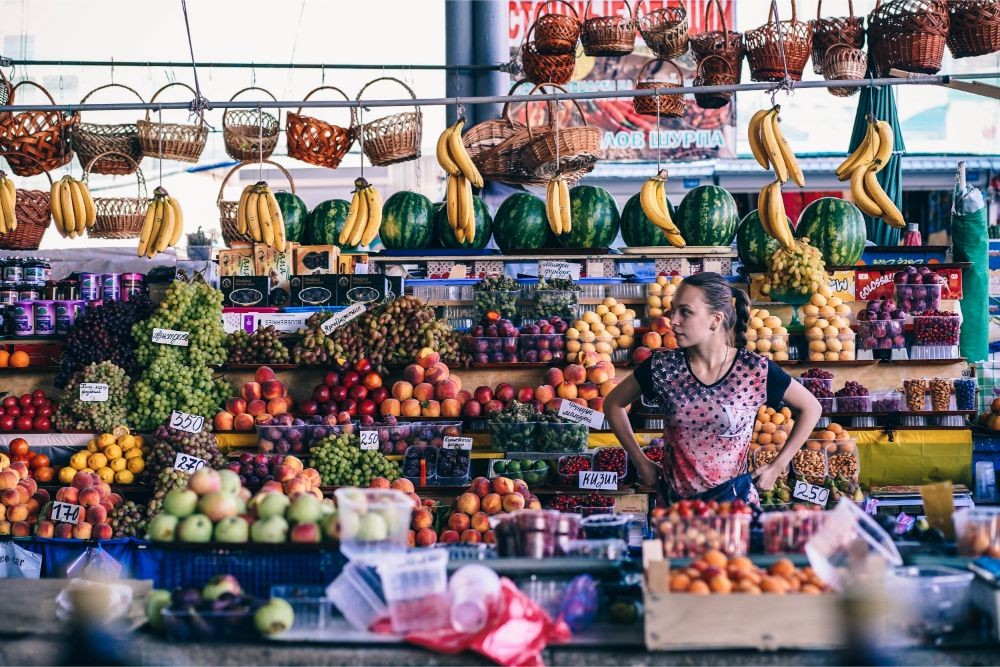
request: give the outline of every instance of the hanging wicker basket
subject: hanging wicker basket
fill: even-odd
[[[4,73],[0,70],[0,105],[12,105],[14,102],[14,88]],[[8,118],[12,115],[10,111],[0,112],[0,122]]]
[[[627,55],[634,51],[636,28],[632,10],[628,0],[623,0],[628,12],[628,17],[615,16],[589,17],[591,0],[587,1],[584,12],[584,18],[581,28],[580,38],[585,55],[599,57],[613,57]]]
[[[946,0],[890,0],[883,3],[879,1],[868,19],[869,56],[874,64],[877,77],[885,76],[894,68],[916,73],[935,74],[940,70],[944,50],[949,32],[948,4]]]
[[[1000,50],[1000,3],[996,0],[948,0],[949,30],[947,40],[947,45],[954,58],[964,58],[991,54]]]
[[[87,231],[88,237],[100,239],[123,239],[138,238],[141,234],[146,211],[150,201],[147,195],[145,180],[141,168],[135,163],[134,170],[138,185],[138,197],[94,197],[96,216],[95,224]],[[94,163],[107,155],[98,155],[84,169],[82,182],[87,183]],[[123,159],[132,160],[130,156],[120,155]]]
[[[244,167],[265,164],[275,167],[288,179],[292,195],[296,192],[294,182],[290,173],[281,165],[268,159],[260,161],[244,161],[235,165],[228,171],[221,184],[217,198],[217,205],[219,212],[223,239],[227,247],[252,245],[253,241],[250,235],[240,233],[237,223],[238,200],[223,200],[223,194],[226,186],[233,174]]]
[[[463,143],[472,160],[483,175],[483,170],[478,160],[482,154],[502,143],[512,136],[520,129],[525,129],[524,125],[511,119],[510,114],[510,101],[503,105],[500,117],[496,119],[489,119],[473,126],[463,135]],[[516,82],[508,91],[507,96],[513,95],[520,86],[530,83],[527,79],[523,79]]]
[[[286,139],[288,156],[314,165],[333,169],[337,168],[355,140],[353,111],[351,117],[351,124],[347,128],[302,114],[302,106],[295,112],[287,112],[286,117]],[[302,101],[308,100],[313,94],[322,90],[334,90],[349,101],[347,95],[338,88],[331,86],[321,86],[311,90]]]
[[[133,173],[143,156],[142,150],[138,137],[138,131],[135,123],[102,124],[87,123],[80,121],[74,128],[72,134],[72,143],[82,168],[93,161],[92,172],[107,175],[127,175]],[[143,97],[135,90],[122,84],[110,83],[91,90],[81,101],[83,105],[94,93],[107,88],[122,88],[134,94],[142,103]],[[100,155],[106,156],[96,161],[93,159]]]
[[[653,52],[657,58],[666,60],[680,57],[687,52],[690,40],[689,29],[689,22],[686,8],[682,5],[674,7],[666,6],[648,13],[640,15],[640,7],[645,8],[643,0],[639,0],[636,6],[635,19],[636,26],[645,43]]]
[[[422,113],[417,106],[414,111],[392,114],[358,126],[363,151],[374,166],[385,166],[420,158],[422,123]],[[391,77],[381,77],[368,82],[358,93],[357,99],[361,101],[365,90],[373,84],[382,81],[392,81],[405,88],[412,98],[416,99],[414,91],[401,80]],[[355,121],[356,109],[352,107],[352,125]]]
[[[206,146],[208,134],[203,113],[199,113],[199,120],[197,124],[187,124],[154,122],[150,120],[150,111],[147,110],[145,118],[137,121],[138,134],[143,153],[147,157],[196,163]],[[153,102],[164,90],[174,86],[180,86],[190,91],[192,95],[196,95],[195,90],[180,81],[165,85],[156,92],[149,102]]]
[[[791,0],[791,19],[780,21],[780,37],[778,23],[775,18],[774,5],[771,6],[766,24],[744,34],[744,42],[750,67],[752,81],[782,81],[787,74],[792,81],[800,81],[806,64],[811,54],[812,34],[809,23],[797,20],[796,0]]]
[[[824,58],[823,77],[828,80],[863,80],[866,76],[868,61],[867,54],[861,49],[856,48],[849,44],[834,44],[828,49]],[[848,97],[857,93],[861,89],[858,87],[848,87],[844,88],[827,88],[830,94],[840,97]]]
[[[572,78],[576,65],[576,56],[575,51],[567,54],[553,55],[545,55],[538,50],[537,41],[529,39],[536,28],[537,23],[533,23],[526,34],[520,50],[521,63],[526,79],[533,84],[538,85],[549,82],[561,85],[569,82]]]
[[[653,59],[646,62],[636,75],[635,90],[658,90],[683,87],[684,78],[683,73],[676,63],[671,60],[663,60]],[[632,101],[634,111],[638,114],[671,118],[683,117],[685,108],[684,95],[657,94],[649,97],[634,97]],[[666,64],[673,68],[679,81],[678,83],[672,83],[643,78],[648,68],[655,63]]]
[[[524,167],[542,178],[547,179],[564,171],[591,170],[599,158],[602,133],[600,128],[590,125],[581,106],[573,99],[573,105],[579,113],[583,124],[571,127],[561,127],[556,103],[546,105],[548,113],[548,124],[545,129],[533,131],[531,125],[527,125],[529,140],[523,151]],[[566,92],[562,87],[549,84],[544,86]]]
[[[24,188],[16,188],[15,206],[14,210],[17,222],[17,227],[14,231],[0,235],[0,249],[9,250],[37,250],[40,246],[44,234],[51,222],[51,202],[50,197],[52,181],[51,175],[47,170],[43,170],[50,187],[46,190],[32,190]],[[29,156],[19,156],[30,162],[33,158]],[[9,162],[9,154],[4,156]]]
[[[740,83],[742,74],[742,62],[745,55],[745,51],[741,33],[729,30],[720,0],[713,0],[706,4],[704,22],[706,29],[709,24],[709,11],[714,7],[718,13],[721,30],[703,32],[690,36],[690,43],[692,51],[698,61],[714,56],[723,58],[729,64],[731,71],[735,73],[735,83]]]
[[[848,0],[849,17],[821,17],[822,0],[818,0],[817,13],[817,19],[810,22],[812,33],[812,59],[813,69],[816,74],[824,74],[825,57],[831,47],[836,44],[844,44],[860,50],[864,45],[865,39],[864,19],[854,15],[853,0]]]
[[[548,0],[540,5],[537,10],[534,24],[536,28],[535,35],[535,46],[539,54],[552,56],[574,54],[580,34],[580,20],[575,8],[570,3],[563,0]],[[539,17],[541,10],[554,2],[567,6],[573,15],[547,12]]]
[[[697,87],[731,85],[737,83],[735,75],[728,60],[720,56],[710,56],[699,61],[693,85]],[[724,107],[732,101],[732,93],[714,92],[696,93],[694,95],[696,104],[703,109],[716,109]]]
[[[72,129],[79,119],[79,114],[75,112],[67,116],[58,111],[43,111],[39,110],[10,114],[0,118],[0,153],[7,155],[11,171],[18,176],[31,176],[40,174],[45,171],[53,171],[69,163],[74,155],[71,143]],[[33,81],[24,80],[9,90],[9,97],[13,99],[17,89],[25,84],[40,89],[54,106],[55,101],[46,89]]]
[[[250,161],[265,159],[271,156],[277,145],[280,127],[279,118],[259,109],[237,109],[224,111],[222,121],[223,137],[226,153],[235,160]],[[242,93],[253,90],[263,92],[276,102],[274,95],[264,88],[250,86],[235,93],[229,100],[233,101]]]

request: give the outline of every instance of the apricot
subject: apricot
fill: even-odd
[[[818,595],[822,593],[822,590],[812,584],[804,584],[801,588],[800,592],[803,594]]]
[[[671,592],[683,592],[687,591],[691,583],[690,577],[684,573],[676,573],[671,575],[669,584]]]
[[[738,584],[735,592],[756,595],[760,595],[762,591],[756,584],[746,578]]]
[[[713,549],[706,551],[702,558],[703,561],[710,566],[721,569],[725,569],[728,563],[728,559],[725,554],[718,550]]]
[[[722,594],[728,594],[732,592],[733,586],[729,578],[724,574],[719,574],[712,578],[709,583],[709,587],[713,593]]]
[[[788,587],[784,579],[777,577],[764,577],[760,585],[761,590],[763,593],[784,595],[787,591]]]
[[[772,565],[769,571],[771,575],[780,576],[785,576],[794,575],[796,569],[794,564],[789,559],[785,558],[777,561]]]
[[[698,595],[708,595],[711,591],[709,585],[703,581],[699,580],[691,582],[686,593]]]

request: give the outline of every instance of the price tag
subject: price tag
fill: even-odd
[[[189,332],[185,331],[172,330],[166,329],[154,328],[152,332],[152,342],[159,344],[181,346],[189,346]]]
[[[56,501],[52,503],[50,517],[52,521],[67,523],[78,524],[84,515],[83,506]]]
[[[361,303],[356,303],[343,310],[338,312],[321,324],[321,328],[324,333],[328,335],[338,328],[349,322],[365,312],[366,308],[365,304]]]
[[[201,432],[205,420],[203,417],[178,411],[173,411],[169,423],[170,427],[179,430],[195,434]]]
[[[830,490],[824,487],[812,485],[802,481],[797,481],[793,493],[793,497],[801,500],[822,506],[826,506],[830,494]]]
[[[603,413],[577,404],[569,400],[563,399],[561,402],[558,415],[572,422],[588,425],[590,428],[599,429],[604,426],[605,417]]]
[[[540,261],[539,273],[542,280],[560,279],[578,281],[580,277],[582,267],[580,263],[550,260]]]
[[[473,440],[471,437],[467,437],[445,436],[443,442],[443,449],[472,450]]]
[[[378,430],[370,430],[362,430],[360,433],[360,449],[363,451],[378,451],[380,444]]]
[[[79,386],[79,398],[81,402],[105,402],[109,400],[109,385],[105,383],[81,383]]]
[[[207,465],[205,460],[179,452],[176,456],[173,468],[182,472],[193,473]]]
[[[578,485],[580,489],[597,490],[618,490],[618,474],[613,471],[608,472],[604,471],[580,471]]]

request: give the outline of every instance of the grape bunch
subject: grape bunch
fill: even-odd
[[[73,374],[62,393],[53,422],[60,431],[82,430],[108,434],[117,426],[127,423],[127,406],[130,382],[124,370],[110,362],[106,361],[94,364],[90,364]],[[107,384],[108,388],[108,397],[106,401],[80,401],[81,383]]]
[[[65,343],[59,372],[54,381],[55,387],[64,388],[72,375],[88,364],[109,361],[122,368],[132,378],[139,371],[135,353],[136,346],[131,331],[134,324],[149,317],[154,307],[147,294],[132,296],[129,301],[107,302],[100,306],[89,308],[78,316],[68,333]]]
[[[107,520],[112,527],[114,538],[131,537],[144,537],[146,530],[146,514],[147,508],[132,501],[126,501],[112,509]]]
[[[176,487],[186,488],[191,475],[188,473],[171,468],[162,469],[155,477],[154,491],[148,504],[146,510],[146,515],[147,519],[151,519],[162,511],[164,499],[168,492]]]
[[[310,453],[310,466],[318,471],[324,485],[335,486],[348,486],[367,487],[374,478],[383,477],[391,481],[400,477],[400,470],[397,464],[388,460],[378,451],[361,451],[357,435],[345,434],[327,436],[314,445]]]
[[[215,469],[222,469],[227,463],[219,450],[217,441],[207,422],[201,432],[194,434],[160,425],[152,435],[153,444],[146,462],[145,475],[147,482],[157,477],[161,471],[172,470],[178,452],[205,460],[209,466]]]
[[[818,249],[810,245],[808,238],[796,239],[795,246],[791,249],[780,248],[769,258],[769,267],[772,275],[767,278],[762,288],[765,294],[776,295],[790,294],[807,295],[819,292],[821,287],[827,284],[828,280],[822,255]]]
[[[273,325],[266,327],[259,327],[252,335],[241,329],[228,336],[229,350],[228,363],[233,364],[284,364],[289,362],[290,358],[289,351],[279,338],[279,333]]]

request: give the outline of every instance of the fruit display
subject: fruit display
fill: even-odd
[[[16,537],[26,537],[31,535],[33,526],[37,523],[41,509],[47,505],[50,499],[48,490],[38,488],[36,481],[29,477],[29,466],[23,461],[8,462],[6,455],[0,454],[0,518],[0,536],[9,535]]]
[[[95,364],[89,364],[72,376],[64,389],[52,422],[60,431],[81,430],[86,431],[109,432],[118,425],[127,422],[130,381],[124,370],[108,361]],[[107,401],[82,400],[83,397],[91,398],[80,386],[84,384],[101,384],[107,386]]]
[[[445,530],[441,534],[440,539],[442,543],[481,543],[492,544],[496,542],[489,518],[502,512],[513,512],[524,509],[541,509],[541,504],[538,498],[531,493],[525,481],[501,476],[490,480],[484,477],[476,477],[470,484],[467,490],[456,498]]]
[[[334,199],[321,202],[308,214],[303,232],[302,244],[324,245],[337,245],[341,251],[352,252],[358,249],[348,243],[339,244],[339,236],[344,227],[350,207],[350,202],[340,199]],[[275,193],[276,199],[281,193]],[[286,218],[286,231],[288,227],[288,222]],[[288,236],[289,241],[293,240]]]
[[[509,405],[489,416],[488,427],[494,448],[501,448],[505,451],[535,451],[535,427],[543,419],[543,415],[536,406],[529,404],[523,404],[517,401],[512,401]]]
[[[186,488],[191,475],[190,473],[171,468],[167,468],[160,471],[153,480],[154,490],[146,509],[146,516],[147,520],[160,513],[163,507],[164,500],[167,494],[175,488]]]
[[[192,474],[186,487],[177,487],[166,493],[161,511],[150,519],[147,528],[147,539],[157,542],[169,542],[206,543],[214,540],[224,542],[228,541],[230,527],[241,533],[246,520],[239,515],[246,512],[250,492],[243,489],[236,474],[228,470],[217,471],[205,466]]]
[[[613,356],[616,350],[630,351],[634,344],[636,312],[611,297],[607,297],[594,311],[585,311],[566,332],[567,360],[574,363],[582,363],[588,353],[596,353],[600,359],[609,362],[614,361]]]
[[[101,480],[97,474],[81,472],[74,477],[72,484],[58,489],[54,497],[54,501],[80,506],[83,512],[72,518],[43,509],[50,513],[46,516],[40,516],[35,528],[35,535],[39,537],[87,540],[91,539],[106,540],[114,538],[114,531],[109,518],[116,508],[124,502],[120,494],[112,493],[108,483]]]
[[[739,216],[735,200],[729,192],[720,187],[712,185],[697,186],[688,191],[677,208],[674,221],[686,243],[692,246],[726,246],[731,245],[735,237],[739,220]]]
[[[103,433],[88,441],[86,448],[75,453],[70,458],[69,465],[61,468],[58,474],[59,481],[64,484],[70,484],[79,473],[96,473],[101,481],[110,484],[132,484],[145,469],[145,446],[142,436],[132,435],[126,427],[116,427],[112,433]]]
[[[468,340],[468,351],[472,356],[473,361],[477,363],[516,363],[520,361],[519,352],[519,331],[508,318],[499,318],[497,311],[492,311],[482,318],[479,324],[470,331],[470,336]]]
[[[858,382],[854,381],[849,381],[845,383],[844,387],[835,392],[836,402],[836,409],[839,412],[852,413],[866,413],[872,410],[871,398],[868,389]]]
[[[580,472],[588,472],[594,469],[593,457],[581,455],[569,455],[560,457],[556,466],[556,480],[563,485],[575,485],[578,481]]]
[[[410,191],[398,191],[386,199],[382,209],[381,228],[377,230],[384,246],[390,250],[407,250],[420,249],[429,247],[433,234],[433,221],[434,213],[432,204],[428,198],[421,194]],[[348,243],[356,245],[355,240],[362,241],[356,234],[352,237],[342,231],[339,240],[341,244]],[[349,220],[344,229],[349,228]]]
[[[405,367],[403,373],[403,379],[394,383],[391,388],[389,396],[379,406],[379,413],[384,417],[441,417],[456,418],[460,416],[464,402],[472,398],[468,391],[463,392],[460,377],[451,373],[447,365],[441,362],[438,354],[429,348],[425,348],[417,353],[417,361]]]
[[[868,302],[865,308],[857,314],[858,347],[863,350],[889,350],[906,348],[906,339],[904,333],[904,327],[906,315],[904,311],[898,308],[896,302],[891,299],[875,299]]]
[[[152,445],[147,456],[146,465],[145,482],[156,480],[162,471],[173,468],[178,452],[206,461],[209,468],[220,469],[225,466],[225,460],[219,450],[218,443],[214,435],[206,424],[201,432],[193,434],[164,425],[159,425],[152,435]]]
[[[724,594],[772,594],[776,595],[797,594],[819,595],[828,592],[829,588],[810,567],[797,568],[789,559],[780,559],[766,569],[757,566],[746,556],[727,557],[722,551],[713,549],[706,552],[684,569],[671,571],[669,585],[671,593],[685,593],[697,595]]]
[[[619,483],[625,478],[628,470],[628,458],[626,453],[622,447],[605,447],[597,450],[594,456],[593,465],[593,470],[597,471],[614,472],[618,475]]]
[[[887,224],[898,229],[906,229],[905,220],[896,205],[883,189],[876,176],[886,167],[893,153],[894,143],[894,130],[888,122],[869,118],[867,131],[860,145],[835,171],[840,181],[849,180],[852,198],[860,210],[871,217],[880,218]]]
[[[519,339],[521,360],[530,363],[538,362],[543,363],[565,360],[565,334],[569,327],[568,323],[557,315],[552,315],[547,319],[543,319],[534,324],[528,323],[521,326]]]
[[[702,501],[681,501],[667,508],[657,508],[652,515],[655,522],[655,534],[661,540],[666,558],[698,557],[712,550],[718,550],[732,557],[749,554],[750,528],[752,508],[740,500],[730,502]]]
[[[571,200],[567,180],[559,174],[549,179],[546,191],[546,210],[549,226],[555,236],[572,233]]]
[[[561,234],[555,236],[563,247],[583,249],[609,248],[618,234],[620,223],[620,216],[614,197],[606,190],[592,185],[578,185],[569,190],[569,198],[571,222],[568,229],[564,223]]]
[[[395,417],[389,416],[382,423],[373,425],[370,430],[375,430],[378,434],[380,451],[385,454],[403,454],[411,447],[432,447],[438,449],[443,448],[444,437],[458,437],[462,435],[461,422],[417,422],[399,423]]]
[[[481,317],[486,317],[491,313],[498,313],[500,318],[510,320],[518,317],[518,303],[521,293],[521,286],[516,280],[504,275],[485,277],[473,287],[473,298],[474,304]]]
[[[659,275],[654,282],[646,285],[646,316],[651,319],[667,316],[672,306],[672,299],[682,281],[680,276],[668,277],[664,275]]]
[[[913,342],[915,346],[954,346],[959,344],[961,321],[959,313],[934,310],[917,311],[913,317]]]
[[[784,406],[779,410],[765,406],[759,406],[753,431],[750,450],[755,454],[755,467],[768,464],[777,458],[777,454],[784,445],[795,423],[789,408]]]
[[[680,248],[686,245],[685,241],[673,220],[671,208],[665,194],[665,185],[667,178],[667,170],[661,170],[657,175],[644,182],[639,193],[639,202],[642,213],[649,222],[663,232],[664,237],[669,245]],[[638,231],[638,235],[645,236],[642,232],[631,228],[629,234],[634,234]],[[634,225],[636,221],[630,219],[630,225]],[[656,240],[646,238],[642,240]],[[653,243],[642,245],[654,245]]]
[[[630,247],[659,247],[671,245],[664,228],[658,225],[647,215],[640,200],[641,192],[633,195],[627,201],[621,212],[620,227],[622,238],[626,245]],[[672,221],[676,215],[676,209],[664,195],[663,205],[666,209],[666,217]]]
[[[808,238],[798,238],[792,249],[779,248],[768,261],[768,273],[762,286],[762,292],[776,298],[782,295],[806,295],[818,292],[823,288],[827,288],[828,280],[821,253],[810,244]]]
[[[823,197],[810,202],[802,212],[795,227],[795,236],[809,238],[812,245],[819,250],[827,266],[854,266],[861,259],[867,239],[867,232],[863,214],[854,204],[838,197]]]
[[[910,266],[904,271],[897,271],[893,277],[896,294],[896,301],[900,304],[900,308],[907,313],[915,313],[928,310],[936,310],[940,308],[941,293],[947,281],[944,277],[937,274],[930,267],[924,266],[916,267]]]
[[[749,272],[766,272],[769,259],[781,246],[777,239],[768,231],[774,222],[769,219],[769,227],[767,231],[761,220],[758,208],[745,215],[738,225],[736,239],[738,258],[743,265]],[[786,222],[790,230],[792,229],[792,222],[786,215]]]
[[[530,193],[518,192],[506,198],[498,208],[493,219],[493,230],[494,238],[501,251],[508,253],[515,251],[535,251],[546,247],[556,240],[548,224],[546,204],[542,199]]]
[[[383,477],[392,481],[402,476],[399,467],[396,463],[387,460],[383,454],[377,451],[361,451],[358,436],[353,434],[343,433],[329,436],[315,443],[310,452],[310,465],[318,471],[324,486],[368,486],[375,477]]]
[[[379,489],[392,489],[402,492],[412,499],[414,506],[411,516],[409,530],[407,536],[407,544],[411,547],[429,547],[435,545],[438,540],[438,534],[435,527],[436,512],[441,508],[436,500],[428,499],[421,499],[415,492],[414,486],[410,480],[403,478],[398,479],[392,482],[385,478],[374,478],[368,488]]]
[[[86,183],[67,175],[52,183],[50,197],[52,217],[57,230],[63,238],[75,238],[82,235],[96,223],[96,211],[94,201]],[[6,232],[13,231],[16,226],[16,219],[13,214],[13,206],[10,213],[4,213]],[[12,183],[8,178],[4,184],[4,194],[12,203],[16,197]]]
[[[543,460],[533,460],[529,459],[517,460],[500,459],[493,461],[490,471],[490,477],[505,476],[515,479],[523,479],[530,487],[544,484],[548,479],[550,467],[549,463]]]
[[[259,327],[251,335],[241,329],[228,335],[228,364],[285,364],[290,362],[290,352],[280,339],[279,334],[273,325],[265,327]]]
[[[163,187],[154,188],[154,198],[148,203],[141,231],[137,251],[137,256],[151,259],[168,248],[174,247],[180,239],[184,228],[184,217],[179,201],[170,195]],[[283,238],[284,228],[279,215],[276,224],[281,225],[281,235]]]
[[[564,369],[553,368],[548,370],[543,377],[544,384],[534,390],[535,400],[543,403],[547,410],[558,412],[560,399],[573,401],[583,406],[602,412],[604,399],[620,381],[616,377],[616,367],[606,360],[596,360],[596,356],[591,355],[584,359],[584,364],[569,364]],[[592,363],[588,368],[587,363]]]
[[[760,308],[753,308],[750,313],[746,334],[747,342],[746,346],[748,350],[753,351],[775,361],[785,361],[789,359],[789,336],[788,331],[779,318],[770,314],[768,310]]]
[[[602,514],[612,514],[615,504],[614,498],[594,491],[584,496],[571,495],[559,493],[554,495],[549,503],[549,509],[556,510],[560,512],[581,514],[585,517]]]
[[[107,521],[112,527],[112,538],[134,537],[141,538],[146,534],[147,526],[147,510],[146,506],[138,504],[132,501],[126,500],[115,506],[108,515]]]
[[[213,419],[213,425],[216,431],[253,431],[256,424],[268,422],[272,416],[287,413],[295,408],[294,400],[290,395],[285,385],[277,379],[275,373],[270,367],[265,366],[255,370],[255,379],[241,386],[239,396],[231,397],[225,401],[224,409],[217,412]]]
[[[283,253],[286,247],[285,226],[281,209],[271,189],[265,181],[259,181],[245,187],[238,202],[236,216],[236,221],[239,233],[250,236],[255,243],[263,243]]]
[[[54,415],[57,408],[56,404],[44,391],[39,389],[29,394],[24,394],[19,397],[11,395],[4,397],[0,405],[0,431],[27,431],[48,432],[52,430]]]
[[[834,296],[828,286],[823,284],[810,297],[809,303],[802,306],[809,361],[847,361],[856,359],[855,335],[849,324],[850,308],[838,297]]]
[[[345,367],[342,372],[331,370],[325,373],[322,382],[313,388],[310,398],[301,403],[297,412],[306,417],[338,415],[338,423],[346,423],[355,417],[374,416],[378,413],[379,406],[390,397],[389,389],[383,386],[383,375],[373,369],[367,359],[359,359],[350,367]]]
[[[651,356],[652,350],[664,348],[670,350],[677,349],[678,345],[668,318],[660,316],[654,318],[650,324],[650,331],[644,334],[641,341],[642,345],[636,350],[644,348],[649,351]],[[635,354],[634,358],[639,364],[643,359],[637,359]]]
[[[572,280],[551,278],[547,280],[543,279],[538,282],[533,295],[533,303],[536,317],[545,319],[555,317],[567,320],[571,320],[577,316],[577,310],[579,302],[579,294],[583,289]]]

